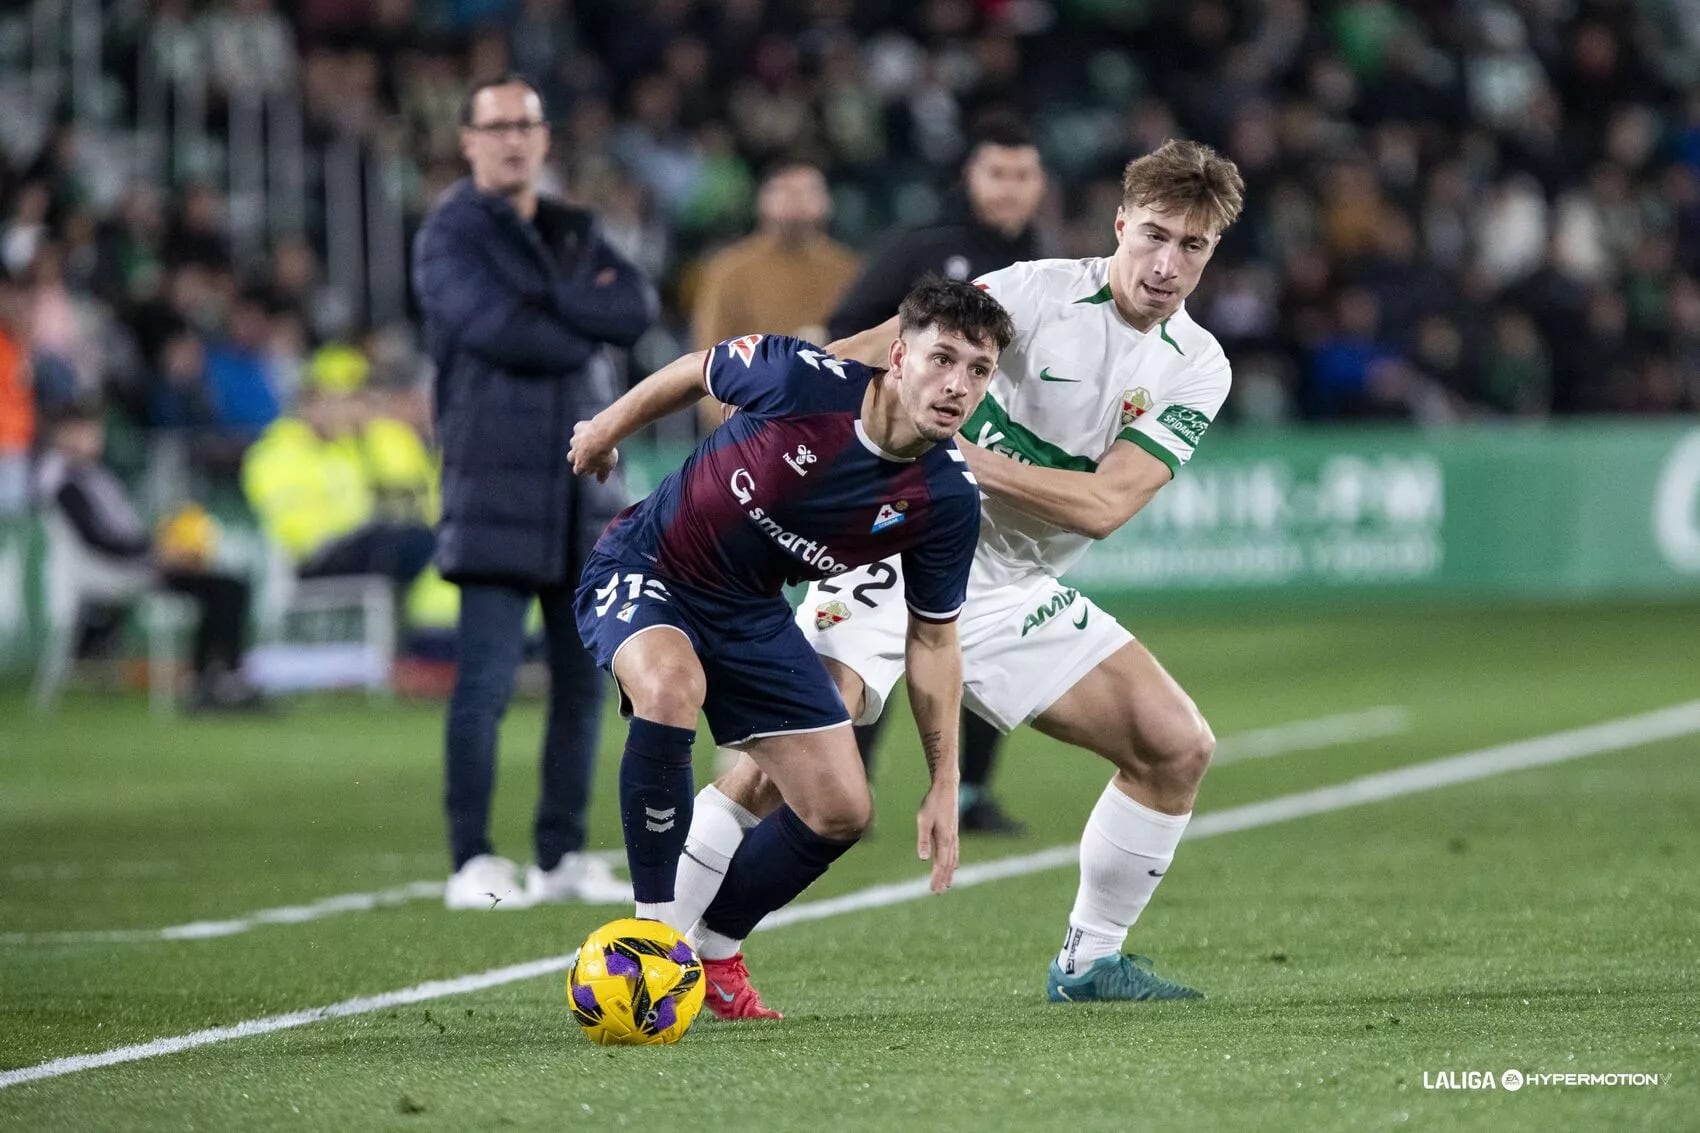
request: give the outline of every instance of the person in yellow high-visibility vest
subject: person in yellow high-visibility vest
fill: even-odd
[[[412,390],[370,386],[362,391],[365,418],[359,434],[359,452],[370,483],[374,488],[378,514],[392,521],[414,521],[434,525],[441,512],[441,469],[414,422],[420,415],[410,401],[418,395]],[[453,629],[459,608],[459,591],[432,567],[421,574],[404,597],[406,620],[412,629]]]
[[[309,386],[299,400],[297,417],[281,418],[266,429],[244,457],[243,489],[265,532],[288,552],[302,578],[373,574],[386,574],[402,586],[410,585],[428,565],[434,545],[432,529],[420,518],[390,518],[377,512],[377,493],[359,443],[359,403],[351,396]]]

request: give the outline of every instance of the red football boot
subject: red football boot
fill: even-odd
[[[717,1018],[728,1021],[752,1019],[782,1019],[782,1013],[765,1007],[758,992],[750,983],[750,977],[741,952],[726,959],[718,960],[703,958],[702,963],[707,984],[705,1003]]]

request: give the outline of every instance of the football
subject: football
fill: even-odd
[[[674,1043],[686,1033],[704,1001],[703,970],[699,959],[683,937],[662,922],[625,917],[596,929],[585,941],[567,972],[567,997],[575,1018],[592,1041],[602,1045],[646,1045]]]

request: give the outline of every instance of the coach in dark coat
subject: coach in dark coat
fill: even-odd
[[[598,236],[590,214],[538,196],[536,182],[549,142],[540,96],[521,78],[478,85],[467,99],[461,143],[473,173],[442,196],[416,238],[414,281],[437,374],[436,410],[443,465],[442,519],[436,544],[439,570],[462,591],[457,640],[458,674],[446,725],[447,807],[453,873],[444,896],[452,908],[575,898],[627,900],[602,863],[581,853],[605,681],[580,645],[571,600],[585,555],[624,500],[621,486],[573,476],[567,458],[572,426],[608,405],[619,393],[606,345],[630,347],[652,322],[659,308],[653,287]],[[535,862],[521,886],[514,863],[494,855],[487,833],[498,732],[522,654],[527,614],[534,595],[541,603],[552,683],[535,830]]]

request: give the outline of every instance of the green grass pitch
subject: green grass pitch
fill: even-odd
[[[1042,981],[1074,894],[1067,867],[762,932],[747,949],[758,984],[785,1022],[726,1026],[704,1017],[675,1048],[604,1050],[584,1042],[566,1009],[558,974],[0,1089],[0,1128],[30,1129],[1218,1129],[1696,1129],[1700,1115],[1700,734],[1197,840],[1184,847],[1129,945],[1210,998],[1186,1004],[1049,1006]],[[154,929],[443,877],[440,707],[330,699],[296,703],[275,719],[151,721],[141,700],[73,695],[53,718],[36,721],[18,688],[0,691],[0,1072],[559,955],[621,909],[575,907],[451,914],[429,898],[194,941],[54,935]],[[1222,764],[1206,778],[1199,815],[1700,698],[1700,605],[1360,611],[1254,610],[1190,617],[1118,609],[1198,700],[1220,735],[1383,706],[1403,708],[1405,725],[1369,739]],[[1071,843],[1107,773],[1094,759],[1023,731],[1005,749],[998,791],[1033,831],[1024,841],[965,840],[965,865]],[[891,729],[877,772],[878,826],[804,901],[917,877],[912,818],[924,772],[907,725]],[[506,725],[496,819],[497,848],[524,861],[536,776],[539,706],[519,703]],[[1510,1069],[1536,1073],[1656,1073],[1660,1085],[1429,1090],[1437,1074]],[[610,721],[594,809],[592,846],[619,845],[613,774],[621,733]]]

